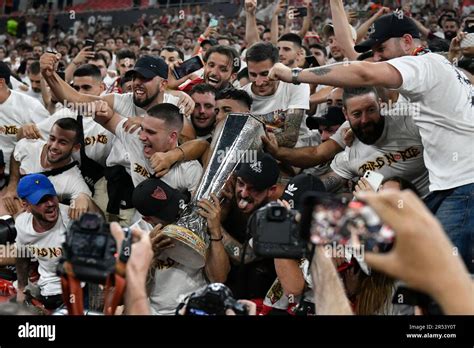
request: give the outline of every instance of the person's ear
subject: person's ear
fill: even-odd
[[[100,87],[100,91],[101,93],[105,91],[106,90],[106,86],[104,82],[101,82]]]
[[[234,82],[237,77],[237,73],[232,73],[230,79],[230,83]]]
[[[346,120],[348,121],[349,120],[348,117],[347,111],[345,106],[343,106],[342,110]]]
[[[159,88],[160,92],[162,92],[166,90],[168,85],[168,80],[164,79],[159,83]]]
[[[272,198],[275,194],[277,192],[278,186],[276,185],[271,186],[268,190],[268,198]]]
[[[78,143],[74,145],[72,149],[72,152],[78,152],[80,150],[81,146],[81,145],[82,144]]]

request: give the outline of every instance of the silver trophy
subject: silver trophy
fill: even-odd
[[[208,165],[203,175],[199,186],[192,200],[185,208],[176,223],[163,228],[163,234],[173,240],[174,248],[164,250],[161,256],[168,257],[185,266],[196,269],[204,268],[206,257],[206,251],[209,245],[209,236],[207,232],[207,220],[197,213],[197,202],[204,198],[209,199],[212,192],[220,199],[219,194],[234,171],[239,162],[247,161],[252,162],[256,160],[256,153],[262,146],[261,136],[265,134],[265,124],[250,114],[234,114],[228,115],[222,127],[216,128],[215,135],[211,145],[212,154]]]

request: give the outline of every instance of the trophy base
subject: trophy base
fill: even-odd
[[[175,225],[167,225],[162,230],[164,235],[172,239],[175,247],[169,249],[165,249],[162,254],[187,267],[195,269],[199,269],[205,267],[206,252],[207,248],[203,239],[190,230],[181,226]]]

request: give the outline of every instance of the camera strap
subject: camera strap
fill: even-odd
[[[63,300],[66,305],[69,315],[83,315],[84,308],[83,303],[83,291],[80,284],[80,281],[68,272],[61,277],[61,281],[62,289]],[[66,261],[64,265],[65,270],[71,267]]]
[[[115,273],[107,277],[105,290],[104,297],[104,315],[114,315],[117,307],[122,303],[123,303],[123,299],[125,290],[126,283],[125,278]]]

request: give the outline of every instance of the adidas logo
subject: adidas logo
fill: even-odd
[[[294,194],[292,193],[299,189],[293,184],[289,184],[285,191],[288,195],[293,196]]]
[[[262,171],[262,165],[261,161],[257,161],[255,162],[251,164],[250,163],[250,167],[254,172],[258,173],[261,173]]]

